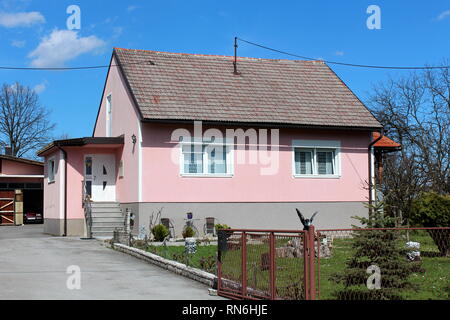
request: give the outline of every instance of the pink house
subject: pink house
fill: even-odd
[[[213,217],[215,222],[241,228],[300,228],[294,208],[298,208],[308,216],[317,211],[316,225],[322,227],[347,227],[354,223],[350,216],[367,214],[366,204],[373,196],[373,190],[369,192],[374,176],[374,132],[382,132],[381,125],[361,102],[327,65],[319,61],[302,61],[237,58],[237,73],[233,68],[234,57],[171,53],[114,48],[92,137],[54,141],[38,153],[45,158],[44,204],[46,232],[54,234],[83,235],[86,231],[84,195],[89,195],[94,214],[92,229],[96,235],[110,235],[113,228],[123,224],[123,212],[128,211],[134,216],[134,232],[148,231],[150,216],[162,208],[162,218],[168,218],[176,234],[180,234],[186,222],[186,213],[192,212],[195,226],[203,234],[206,217]]]

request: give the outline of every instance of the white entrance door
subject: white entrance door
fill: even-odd
[[[90,193],[92,201],[116,201],[115,192],[115,156],[106,154],[85,155],[85,180],[88,188],[88,193]]]

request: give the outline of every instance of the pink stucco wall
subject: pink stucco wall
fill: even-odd
[[[84,159],[85,155],[94,154],[120,154],[120,148],[114,147],[110,147],[107,145],[97,145],[94,147],[65,147],[64,149],[67,153],[67,183],[68,187],[67,208],[67,219],[84,219],[84,211],[82,205],[82,192],[84,176]],[[44,205],[46,218],[63,219],[64,215],[63,210],[64,190],[61,185],[61,179],[65,178],[61,174],[60,164],[59,160],[61,156],[59,150],[45,156],[46,162],[53,156],[57,164],[57,170],[55,176],[55,181],[51,183],[48,182],[47,165],[46,165],[44,185]],[[116,178],[118,168],[116,166]]]
[[[138,113],[126,88],[124,80],[117,67],[111,67],[108,76],[94,132],[95,137],[106,137],[106,99],[109,94],[112,94],[112,137],[124,135],[125,143],[124,149],[116,154],[116,168],[122,159],[124,170],[124,176],[118,179],[116,185],[116,192],[117,198],[122,202],[138,202],[139,174],[139,152],[138,143],[133,147],[131,140],[132,135],[135,135],[139,141],[139,118]],[[116,65],[116,61],[112,60],[112,65]]]
[[[44,190],[44,217],[47,219],[63,219],[63,213],[61,210],[61,204],[62,199],[61,190],[61,171],[60,161],[61,155],[59,150],[55,150],[55,151],[49,154],[45,157],[44,176],[44,180],[43,184]],[[54,182],[48,182],[48,170],[47,161],[51,158],[55,160],[55,177]]]
[[[180,125],[146,124],[143,127],[143,145],[142,156],[143,168],[142,176],[143,202],[288,202],[303,201],[307,202],[320,201],[366,201],[368,194],[364,188],[368,173],[368,160],[367,147],[370,141],[370,136],[368,132],[355,131],[323,131],[302,129],[280,129],[279,158],[279,169],[275,175],[260,175],[261,164],[235,164],[233,177],[214,178],[210,177],[186,177],[180,176],[179,166],[171,160],[172,149],[176,144],[170,141],[172,131],[181,127]],[[294,178],[292,168],[292,140],[339,140],[341,144],[341,177],[336,179],[322,178]]]
[[[1,170],[0,174],[15,175],[42,175],[44,171],[44,170],[43,166],[35,165],[2,159],[1,158],[2,163]]]

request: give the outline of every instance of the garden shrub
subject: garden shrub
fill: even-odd
[[[215,224],[215,230],[217,234],[219,230],[226,229],[230,229],[230,227],[228,225],[224,224]]]
[[[182,234],[183,238],[190,238],[194,236],[195,234],[195,232],[193,228],[189,226],[186,226],[183,231]]]
[[[215,273],[216,269],[216,257],[214,256],[208,256],[206,257],[202,257],[199,262],[200,267],[201,269],[207,271],[205,272]]]
[[[399,300],[403,298],[402,290],[418,289],[410,281],[409,276],[416,271],[423,271],[420,267],[420,263],[414,263],[408,262],[405,256],[404,244],[399,231],[388,229],[380,230],[372,229],[366,230],[361,228],[353,233],[352,244],[352,255],[346,260],[346,268],[340,272],[333,275],[330,280],[344,286],[335,290],[333,294],[339,300]],[[369,275],[367,271],[368,267],[373,265],[379,267],[381,274],[381,288],[370,290],[367,287],[367,282]],[[361,223],[366,226],[376,225],[380,226],[388,224],[387,218],[378,217],[369,222],[368,219],[360,218]]]
[[[411,222],[417,226],[430,227],[450,227],[450,196],[446,195],[441,195],[434,192],[427,192],[429,193],[424,193],[417,199],[413,202],[412,209]]]
[[[170,233],[166,226],[162,225],[163,224],[158,224],[153,227],[152,230],[151,230],[155,240],[158,241],[163,241]]]
[[[427,192],[429,193],[424,193],[417,199],[413,203],[412,208],[411,221],[415,226],[432,227],[450,227],[450,196],[446,195],[441,195],[434,192]],[[438,248],[442,256],[450,256],[450,230],[428,230],[428,232]]]

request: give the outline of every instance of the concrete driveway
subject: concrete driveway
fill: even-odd
[[[96,240],[81,240],[77,238],[63,238],[44,235],[42,225],[28,225],[20,227],[12,227],[0,226],[0,300],[7,299],[164,299],[177,300],[220,299],[219,297],[209,296],[207,287],[201,284],[146,263],[138,259],[112,250],[103,246],[101,242]],[[66,284],[69,277],[74,275],[66,273],[68,266],[76,266],[80,268],[81,289],[68,289]]]

